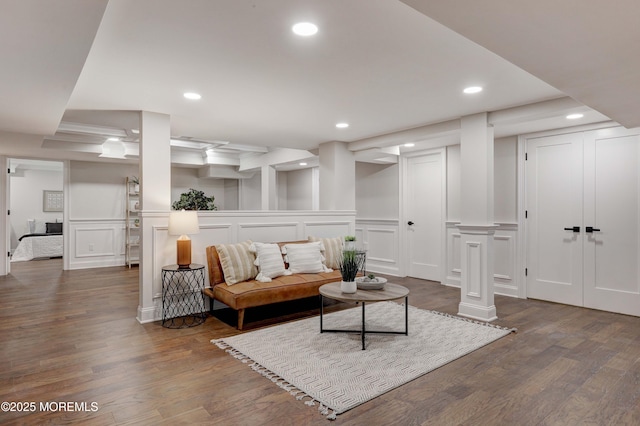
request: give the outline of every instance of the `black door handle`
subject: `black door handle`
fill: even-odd
[[[580,227],[578,226],[574,226],[572,227],[565,227],[564,230],[572,231],[576,233],[579,233],[580,231]]]
[[[601,230],[597,228],[592,228],[594,227],[587,226],[585,229],[586,232],[589,233],[596,232],[600,232]]]
[[[406,223],[410,226],[414,224],[414,222],[413,221],[409,221]]]

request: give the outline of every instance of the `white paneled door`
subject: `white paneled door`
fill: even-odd
[[[413,277],[431,280],[440,281],[441,245],[443,228],[442,205],[442,193],[443,175],[442,152],[409,158],[407,162],[407,197],[406,201],[408,249],[408,275]]]
[[[534,298],[575,305],[582,304],[582,142],[582,134],[572,134],[529,140],[527,144],[527,239],[529,247],[527,265],[527,296]]]
[[[595,131],[531,139],[527,143],[527,270],[527,293],[528,297],[640,316],[640,207],[640,137],[638,132],[622,129],[606,129]]]

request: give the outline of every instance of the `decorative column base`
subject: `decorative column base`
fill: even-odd
[[[494,257],[493,243],[496,226],[492,225],[458,225],[461,236],[461,301],[459,305],[459,315],[482,321],[492,321],[497,319],[496,308],[494,304],[494,290],[493,286],[494,272]]]

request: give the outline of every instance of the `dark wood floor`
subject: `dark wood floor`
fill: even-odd
[[[163,329],[158,323],[140,325],[135,319],[138,302],[138,270],[122,267],[63,272],[61,259],[12,264],[12,275],[0,278],[0,401],[36,403],[36,412],[0,412],[0,424],[167,425],[219,424],[224,425],[328,425],[328,420],[209,342],[213,339],[234,334],[233,315],[209,318],[203,326],[180,330]],[[519,328],[517,332],[339,416],[335,423],[347,425],[585,425],[640,425],[640,318],[530,300],[496,297],[500,325]],[[459,290],[416,279],[392,279],[411,288],[410,305],[456,314]],[[86,402],[88,412],[39,411],[40,402]],[[248,329],[274,324],[274,310],[247,312]],[[315,303],[308,303],[297,312],[287,305],[276,308],[290,319],[317,314]],[[97,403],[98,411],[92,412],[91,402]]]

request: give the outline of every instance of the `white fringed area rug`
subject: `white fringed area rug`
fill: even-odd
[[[320,412],[332,420],[338,415],[507,335],[516,329],[508,329],[409,306],[409,335],[366,334],[366,350],[362,350],[360,334],[346,333],[319,333],[319,317],[314,317],[212,341],[216,345],[242,361],[308,405],[318,405]],[[366,305],[366,328],[370,330],[404,331],[405,306],[390,302],[381,302]],[[324,315],[324,327],[328,329],[343,329],[360,330],[362,309],[358,307]]]

